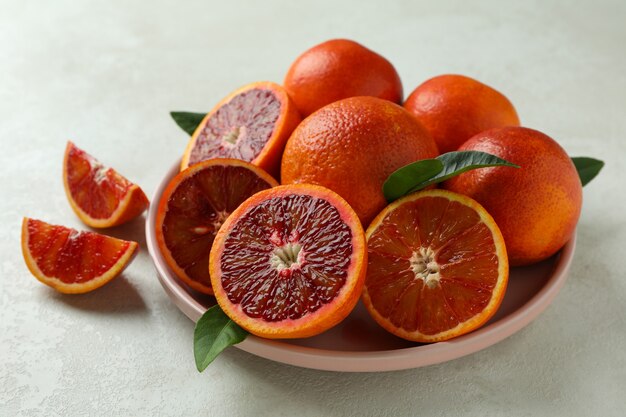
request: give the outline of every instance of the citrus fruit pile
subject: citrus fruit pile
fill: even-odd
[[[526,265],[552,257],[572,236],[581,210],[583,186],[575,165],[558,143],[541,132],[522,126],[513,104],[499,90],[462,75],[440,75],[417,86],[403,103],[403,87],[396,69],[386,58],[351,40],[329,40],[302,53],[288,69],[283,84],[256,82],[243,86],[222,99],[207,114],[177,113],[172,116],[191,136],[185,149],[181,149],[180,172],[170,180],[158,203],[154,228],[159,249],[172,272],[191,290],[215,296],[221,312],[247,332],[266,338],[296,338],[314,336],[340,323],[361,299],[374,321],[398,337],[417,342],[437,342],[463,335],[485,324],[498,309],[506,291],[510,266]],[[63,292],[85,292],[103,284],[123,270],[137,249],[136,243],[24,219],[22,244],[29,269],[43,282]],[[118,225],[141,214],[149,203],[141,189],[69,142],[62,174],[70,205],[85,225],[102,228]],[[407,192],[386,193],[400,175]],[[489,163],[475,164],[475,158],[489,157]]]
[[[556,253],[572,235],[581,209],[582,185],[572,161],[556,142],[540,132],[522,127],[512,102],[494,88],[462,75],[441,75],[416,87],[404,103],[401,79],[392,64],[382,56],[351,40],[329,40],[302,53],[288,69],[282,86],[267,82],[254,82],[231,93],[199,121],[182,156],[181,173],[173,179],[160,201],[155,227],[160,248],[172,271],[193,289],[215,296],[221,309],[246,331],[267,338],[307,337],[322,332],[346,317],[360,296],[371,315],[385,329],[410,341],[431,342],[450,339],[480,327],[498,310],[507,286],[510,265],[524,265],[545,259]],[[443,183],[443,190],[418,191],[392,202],[386,197],[382,186],[400,167],[458,150],[485,152],[511,164],[467,171]],[[225,179],[209,166],[235,163],[221,157],[240,159],[250,163],[241,167],[246,186]],[[261,180],[268,173],[278,181]]]

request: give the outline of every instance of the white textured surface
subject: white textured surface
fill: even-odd
[[[464,2],[405,1],[380,3],[315,1],[305,7],[294,1],[229,2],[44,1],[0,1],[0,303],[0,416],[285,415],[391,415],[587,415],[622,416],[626,411],[626,294],[624,164],[626,153],[626,2],[553,2],[531,1],[509,6],[495,0],[467,7]],[[552,306],[533,324],[504,342],[468,357],[428,368],[381,374],[337,374],[282,366],[231,348],[202,374],[196,372],[192,355],[192,323],[175,308],[158,284],[145,249],[122,277],[100,290],[83,296],[62,296],[38,283],[27,271],[18,246],[21,216],[29,216],[55,223],[82,227],[66,202],[59,173],[66,139],[72,140],[152,193],[161,176],[183,149],[186,135],[169,119],[168,110],[205,111],[229,91],[248,82],[267,79],[280,82],[290,62],[304,49],[331,37],[352,37],[391,59],[402,76],[406,94],[427,77],[450,71],[471,75],[500,89],[514,102],[525,125],[542,130],[558,140],[570,154],[595,156],[608,162],[603,174],[586,188],[577,255],[568,281]],[[142,219],[109,233],[138,240],[145,247]]]

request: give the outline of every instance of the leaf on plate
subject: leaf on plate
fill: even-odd
[[[571,157],[572,161],[576,168],[582,184],[584,186],[597,176],[600,171],[604,166],[604,162],[600,160],[588,157]]]
[[[204,371],[209,364],[225,349],[230,346],[241,342],[247,337],[248,333],[228,317],[222,310],[219,305],[215,305],[207,310],[197,322],[194,331],[194,353],[196,365],[199,372]]]
[[[181,129],[182,129],[190,135],[192,135],[198,126],[206,115],[206,113],[180,112],[182,111],[173,111],[169,113],[171,116]]]

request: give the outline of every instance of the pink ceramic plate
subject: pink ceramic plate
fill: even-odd
[[[374,322],[360,303],[347,319],[334,328],[320,335],[311,338],[280,341],[267,340],[251,335],[243,342],[235,346],[245,351],[272,360],[292,365],[322,370],[355,372],[386,371],[414,368],[443,362],[473,353],[496,343],[517,332],[533,320],[550,304],[565,282],[575,249],[575,236],[557,255],[541,263],[526,267],[512,269],[506,295],[500,308],[494,317],[481,329],[450,341],[431,344],[419,344],[406,341],[389,334]],[[155,265],[160,282],[168,295],[183,313],[195,322],[215,302],[214,298],[194,291],[178,280],[166,264],[156,244],[154,225],[158,202],[168,182],[178,171],[180,164],[176,163],[168,172],[153,196],[146,224],[146,233],[148,249]]]

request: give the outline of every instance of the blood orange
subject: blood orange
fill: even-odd
[[[383,184],[390,174],[402,166],[423,159],[436,157],[438,153],[436,145],[428,133],[414,117],[401,107],[386,100],[364,96],[344,99],[325,106],[305,119],[292,134],[286,146],[282,161],[281,180],[283,184],[300,183],[311,183],[327,187],[341,195],[357,213],[365,228],[387,204],[382,189]]]
[[[573,235],[581,212],[582,204],[582,185],[577,170],[565,150],[553,139],[541,132],[528,128],[511,126],[484,131],[465,142],[458,150],[488,152],[520,166],[520,170],[501,167],[494,167],[466,172],[445,182],[442,186],[450,191],[462,193],[474,199],[486,208],[496,221],[505,239],[509,261],[514,266],[530,264],[541,261],[555,254]]]
[[[24,218],[22,225],[22,251],[27,266],[33,275],[41,282],[63,293],[85,293],[100,287],[119,275],[132,259],[139,247],[136,242],[122,240],[92,232],[79,231],[67,227],[52,225],[39,220]]]
[[[293,102],[282,86],[271,82],[258,82],[244,86],[224,98],[201,122],[190,139],[181,164],[181,170],[201,161],[213,158],[233,158],[246,161],[262,168],[277,177],[283,149],[288,138],[300,121],[300,116]]]
[[[284,79],[284,85],[296,104],[303,117],[306,117],[324,106],[342,99],[358,96],[372,96],[398,103],[402,102],[403,90],[401,80],[395,68],[386,58],[358,43],[347,39],[333,39],[317,45],[301,54],[291,65]]]
[[[115,226],[126,222],[140,215],[149,206],[149,201],[140,187],[132,183],[111,168],[106,167],[89,154],[75,146],[72,142],[68,142],[65,153],[63,167],[63,179],[67,197],[72,208],[80,219],[88,226],[96,228],[103,228]]]
[[[339,195],[324,187],[304,184],[281,186],[258,193],[243,203],[226,221],[217,235],[210,254],[210,274],[217,301],[226,314],[243,328],[256,335],[268,338],[292,338],[313,336],[330,328],[344,319],[354,307],[361,293],[364,279],[367,255],[364,234],[357,214]]]
[[[374,319],[389,332],[408,340],[423,342],[441,341],[464,334],[481,326],[496,312],[502,300],[508,280],[508,262],[504,241],[496,224],[483,207],[468,197],[442,190],[430,190],[412,194],[391,204],[378,215],[367,230],[369,260],[363,300],[366,307]]]
[[[432,136],[441,153],[455,151],[466,141],[473,136],[481,132],[492,128],[506,126],[519,126],[520,122],[516,111],[513,105],[506,96],[489,86],[469,77],[453,74],[446,74],[429,79],[417,87],[409,96],[404,104],[405,108],[419,120]]]
[[[213,294],[209,277],[208,264],[209,252],[216,233],[228,215],[250,196],[262,190],[279,185],[271,176],[259,168],[245,162],[233,159],[211,159],[195,165],[181,172],[169,183],[160,200],[156,218],[156,238],[160,249],[167,263],[181,280],[196,290],[208,294]]]

